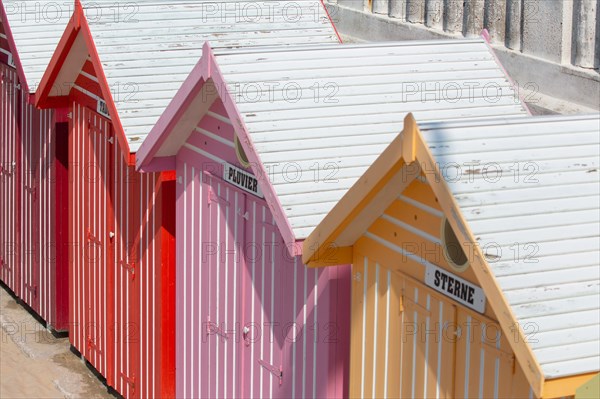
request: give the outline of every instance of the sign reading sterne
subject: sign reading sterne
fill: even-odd
[[[224,163],[224,180],[235,186],[240,188],[261,198],[265,198],[261,190],[256,177],[252,174],[246,171],[228,163]]]
[[[466,306],[480,313],[484,313],[485,309],[485,296],[483,290],[479,287],[445,270],[434,265],[428,264],[426,268],[426,274],[425,279],[426,285]]]

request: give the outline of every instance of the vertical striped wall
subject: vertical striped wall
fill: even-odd
[[[70,130],[70,152],[72,189],[69,197],[70,213],[70,241],[73,245],[71,258],[70,279],[70,341],[93,366],[111,382],[108,372],[112,338],[109,335],[110,316],[109,289],[113,284],[109,281],[110,267],[107,260],[111,258],[108,233],[112,228],[112,207],[110,203],[110,178],[106,178],[109,160],[114,148],[108,141],[111,133],[109,122],[85,108],[74,105],[72,109],[72,126]]]
[[[0,62],[0,203],[0,277],[5,284],[19,296],[21,286],[20,279],[20,270],[16,245],[17,241],[18,205],[17,194],[18,190],[17,169],[17,127],[18,115],[17,108],[19,104],[19,91],[16,86],[18,80],[16,71]]]
[[[344,324],[343,309],[347,309],[349,280],[348,268],[308,269],[302,264],[299,257],[290,257],[270,211],[263,200],[240,190],[222,180],[222,161],[237,163],[233,139],[234,132],[221,103],[217,102],[184,144],[177,156],[177,398],[212,397],[283,398],[342,397],[348,326]]]
[[[2,89],[0,122],[2,146],[0,177],[2,181],[2,202],[1,231],[2,252],[0,263],[6,265],[0,273],[2,280],[52,328],[59,331],[67,329],[67,293],[64,289],[68,276],[62,271],[66,263],[56,251],[65,250],[66,238],[57,236],[56,187],[57,182],[55,153],[57,140],[53,110],[38,110],[29,103],[28,94],[22,90],[16,70],[0,62],[0,78]],[[0,35],[3,49],[7,48],[6,38]]]
[[[20,172],[20,190],[19,197],[21,201],[20,216],[20,260],[22,267],[22,282],[21,297],[28,304],[45,320],[56,329],[66,329],[66,313],[62,313],[60,320],[57,320],[56,297],[63,294],[56,289],[56,278],[64,277],[56,274],[56,246],[65,244],[57,242],[55,231],[56,204],[55,199],[56,182],[54,173],[55,161],[55,131],[52,111],[41,111],[29,104],[27,98],[28,94],[21,91],[20,96]]]
[[[493,314],[488,308],[485,314],[475,313],[424,285],[425,265],[431,263],[453,272],[445,261],[440,243],[440,233],[443,214],[431,189],[422,179],[416,179],[373,224],[355,246],[352,276],[352,316],[350,396],[359,398],[414,397],[441,398],[485,398],[530,397],[531,392],[520,369],[516,364],[507,337],[503,336]],[[477,284],[472,272],[467,270],[460,276]]]
[[[120,394],[128,398],[174,396],[174,318],[174,285],[163,279],[174,265],[174,249],[171,240],[174,235],[173,220],[162,220],[165,210],[174,209],[174,190],[168,188],[175,183],[167,181],[165,174],[140,174],[135,171],[133,156],[127,151],[123,151],[108,119],[75,101],[72,106],[69,150],[73,185],[69,200],[71,206],[70,225],[72,248],[70,272],[71,308],[70,341]]]

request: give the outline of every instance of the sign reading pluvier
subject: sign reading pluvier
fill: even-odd
[[[481,288],[443,269],[429,263],[426,267],[425,284],[441,293],[480,313],[484,313],[485,309],[485,296]]]
[[[241,189],[257,196],[260,198],[265,198],[258,184],[258,180],[254,175],[235,166],[228,163],[224,163],[224,180],[237,187]]]

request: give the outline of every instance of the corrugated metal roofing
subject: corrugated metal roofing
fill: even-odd
[[[68,22],[73,12],[73,5],[71,1],[63,2],[44,0],[38,0],[29,2],[21,0],[2,0],[8,24],[12,33],[28,86],[32,92],[36,89],[47,67]]]
[[[421,131],[453,194],[467,223],[487,258],[488,262],[529,341],[546,377],[550,379],[600,370],[600,115],[564,117],[543,117],[464,124],[421,124]]]
[[[514,89],[486,43],[482,40],[445,40],[355,45],[236,51],[215,51],[218,63],[260,157],[269,173],[276,192],[297,239],[305,239],[340,199],[403,128],[403,118],[411,111],[419,121],[457,120],[527,115]]]
[[[113,2],[83,2],[88,5],[88,22],[109,85],[114,94],[120,88],[126,95],[113,95],[118,113],[132,152],[137,150],[185,79],[201,57],[203,44],[208,40],[214,48],[229,48],[262,46],[337,43],[337,35],[320,0],[240,1],[219,1],[179,0],[175,2],[148,0],[128,3],[121,6],[121,14],[116,19]],[[96,11],[96,16],[92,16],[91,7]]]

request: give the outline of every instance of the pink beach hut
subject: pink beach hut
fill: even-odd
[[[266,48],[213,51],[207,42],[200,60],[137,153],[137,168],[146,172],[176,170],[176,252],[177,298],[176,331],[177,397],[269,397],[274,398],[347,397],[350,316],[349,267],[340,265],[352,263],[352,249],[340,247],[319,259],[319,266],[334,264],[329,268],[307,269],[302,263],[302,242],[402,129],[404,116],[415,109],[422,120],[465,119],[527,115],[506,75],[483,40],[463,40],[288,48]],[[497,87],[494,99],[486,98],[486,87]]]

